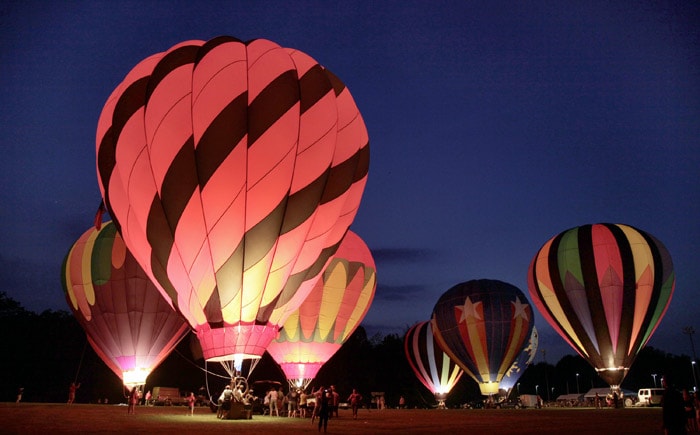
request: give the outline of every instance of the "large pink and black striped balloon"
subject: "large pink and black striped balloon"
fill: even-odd
[[[345,84],[306,54],[262,39],[246,42],[228,36],[206,41],[186,41],[140,62],[116,88],[104,106],[96,131],[98,179],[106,206],[131,252],[196,331],[207,360],[260,356],[288,316],[303,302],[329,258],[333,255],[356,214],[365,185],[369,161],[368,136],[364,122]]]

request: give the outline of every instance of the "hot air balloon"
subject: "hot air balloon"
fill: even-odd
[[[534,323],[532,310],[525,295],[517,287],[501,281],[481,279],[469,281],[458,284],[446,291],[439,299],[434,307],[431,320],[435,338],[442,349],[470,376],[478,383],[483,395],[497,394],[499,383],[522,351],[531,335]]]
[[[499,390],[505,390],[508,395],[519,379],[525,370],[532,362],[535,358],[538,346],[538,333],[536,327],[533,327],[528,343],[502,378],[499,385]]]
[[[444,408],[446,397],[464,373],[460,368],[435,342],[431,322],[425,321],[416,324],[408,330],[404,339],[404,350],[408,361],[414,373],[425,387],[433,393],[438,403],[438,407]]]
[[[268,352],[281,367],[292,387],[305,388],[321,367],[325,363],[335,354],[360,324],[370,307],[376,288],[376,269],[374,260],[369,249],[359,236],[352,231],[348,231],[340,246],[307,298],[296,311],[289,316],[278,336],[267,348]]]
[[[62,269],[62,282],[68,305],[83,328],[93,349],[107,365],[129,388],[145,384],[147,376],[165,359],[189,330],[187,323],[165,300],[126,248],[113,223],[108,222],[99,230],[92,228],[85,232],[74,244],[65,258]]]
[[[534,257],[530,265],[528,276],[529,291],[535,305],[542,315],[567,342],[596,369],[598,375],[614,389],[618,388],[638,353],[648,341],[666,311],[674,290],[675,278],[671,257],[663,244],[646,232],[624,224],[595,224],[577,227],[564,231],[546,242]]]
[[[208,41],[186,41],[142,61],[132,69],[109,97],[99,118],[96,139],[98,181],[106,206],[130,251],[176,309],[187,319],[199,338],[206,361],[222,361],[234,358],[259,358],[288,316],[302,304],[328,260],[335,252],[357,212],[368,172],[369,150],[367,129],[348,89],[339,78],[304,53],[261,39],[245,42],[224,35]]]

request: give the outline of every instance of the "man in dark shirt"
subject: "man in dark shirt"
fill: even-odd
[[[683,399],[681,393],[674,387],[670,376],[667,374],[662,377],[662,385],[665,390],[662,399],[662,408],[663,428],[666,435],[684,435],[687,433],[686,428],[686,419],[683,404]]]

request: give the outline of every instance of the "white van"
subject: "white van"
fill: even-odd
[[[661,405],[661,400],[663,396],[664,390],[663,388],[645,388],[643,389],[639,389],[638,394],[638,398],[640,406],[657,406]]]

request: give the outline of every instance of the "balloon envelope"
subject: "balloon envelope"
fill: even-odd
[[[538,333],[536,327],[533,326],[532,332],[528,343],[513,363],[501,380],[498,388],[509,392],[514,387],[525,370],[532,362],[535,358],[538,346]]]
[[[414,373],[425,387],[429,389],[436,397],[444,403],[445,396],[449,393],[459,380],[464,372],[460,368],[435,342],[431,322],[425,321],[414,325],[408,331],[404,339],[404,350],[408,361]]]
[[[675,276],[670,255],[663,244],[648,233],[624,224],[595,224],[572,228],[557,235],[545,243],[532,260],[528,275],[528,284],[531,297],[541,314],[570,345],[595,368],[599,375],[612,387],[620,385],[637,354],[649,339],[663,316],[671,299],[675,283]]]
[[[68,305],[83,328],[93,349],[124,383],[129,386],[145,384],[147,375],[164,360],[189,330],[187,323],[165,300],[126,248],[114,225],[110,222],[102,226],[100,230],[92,228],[84,233],[71,248],[64,261],[62,272],[62,281]]]
[[[207,360],[225,360],[235,357],[260,357],[288,315],[304,300],[327,261],[335,251],[357,211],[367,177],[369,149],[366,127],[349,91],[338,78],[306,54],[262,39],[245,42],[225,36],[206,41],[186,41],[140,62],[115,89],[103,108],[98,124],[96,141],[98,182],[108,210],[134,257],[196,332]]]
[[[361,238],[349,230],[338,250],[325,269],[322,275],[305,301],[286,321],[277,338],[269,344],[267,351],[281,367],[289,382],[297,387],[305,387],[316,375],[321,366],[333,356],[358,327],[369,309],[376,289],[376,266],[370,250]]]
[[[534,323],[532,310],[523,292],[513,285],[500,281],[483,279],[468,281],[457,285],[446,291],[438,300],[433,310],[432,323],[435,338],[442,349],[470,376],[479,384],[482,394],[487,395],[498,393],[499,383],[522,351],[531,335]]]

